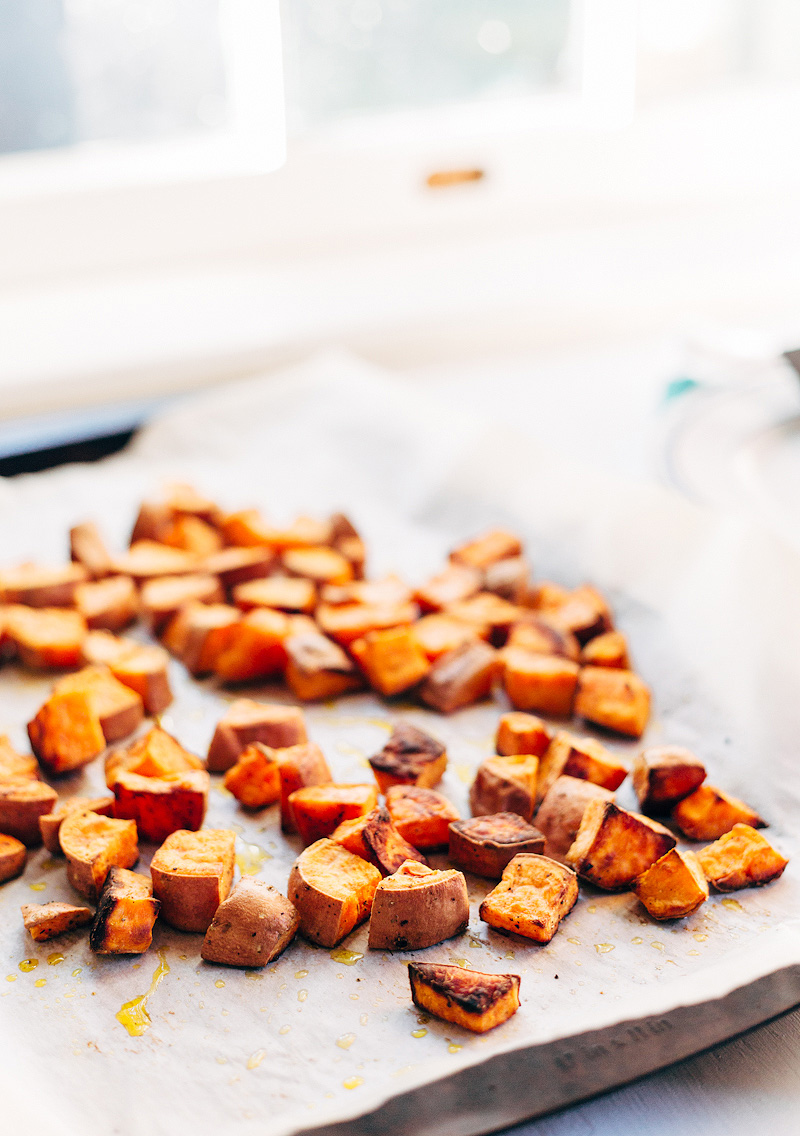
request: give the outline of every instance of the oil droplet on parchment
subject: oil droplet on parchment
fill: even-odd
[[[301,979],[307,976],[309,972],[305,968],[297,971],[294,975],[295,979]]]
[[[42,987],[46,984],[47,980],[44,978],[40,978],[33,984],[37,987]]]
[[[223,1056],[218,1056],[216,1059],[217,1064],[222,1065],[223,1065],[227,1064],[227,1058]]]
[[[33,971],[39,964],[39,960],[35,958],[28,958],[21,961],[18,965],[20,971],[25,972]]]
[[[360,1024],[365,1027],[368,1023],[368,1014],[365,1013],[360,1016]]]
[[[707,941],[708,937],[705,933],[695,933],[693,937],[698,942],[703,942]]]
[[[664,944],[658,941],[652,941],[650,945],[654,949],[662,951],[665,949]]]
[[[272,859],[272,855],[258,845],[243,842],[241,851],[236,854],[236,863],[243,876],[254,875],[258,873],[265,862]]]
[[[352,951],[345,948],[337,948],[331,952],[330,957],[335,962],[350,966],[354,965],[360,961],[364,957],[363,953]]]
[[[732,898],[724,898],[722,901],[722,905],[729,909],[743,912],[745,910],[738,901]]]
[[[504,954],[504,958],[514,960],[515,958],[515,953],[513,950],[509,950]]]
[[[297,998],[299,1002],[304,1002],[307,998],[309,993],[307,989],[301,989],[298,993]]]
[[[427,1035],[427,1029],[423,1028],[411,1031],[411,1036],[415,1038],[421,1038]]]
[[[54,966],[59,964],[64,961],[66,956],[59,952],[53,952],[48,956],[47,961],[49,965]]]
[[[471,784],[475,774],[473,769],[471,766],[464,764],[455,765],[455,771],[460,780],[465,784]]]
[[[463,958],[459,958],[455,956],[450,956],[449,961],[453,964],[458,966],[462,968],[467,968],[467,960]]]
[[[115,1015],[118,1020],[132,1037],[140,1036],[145,1033],[152,1023],[147,1010],[147,1004],[149,999],[155,992],[162,979],[171,970],[166,960],[166,952],[162,949],[157,952],[160,960],[154,972],[150,986],[147,992],[123,1004],[119,1012]]]
[[[577,946],[581,945],[580,940],[577,938],[573,937],[566,939],[569,943]]]
[[[363,1077],[355,1076],[342,1082],[344,1088],[351,1090],[356,1088],[363,1084]]]
[[[280,1035],[284,1035],[289,1033],[291,1028],[289,1025],[284,1025],[278,1031]]]
[[[590,904],[587,909],[588,913],[592,914],[596,913],[597,909],[597,908],[596,904]]]
[[[225,982],[221,979],[219,979],[214,982],[215,987],[219,988],[223,988],[225,986]]]
[[[356,1035],[353,1033],[346,1033],[336,1039],[336,1045],[340,1048],[348,1050],[356,1039]]]
[[[251,1054],[246,1063],[246,1068],[249,1070],[253,1070],[260,1066],[265,1057],[267,1052],[266,1049],[260,1049]]]
[[[6,981],[9,982],[15,982],[17,979],[17,975],[13,974],[10,974],[6,976]]]
[[[603,954],[611,952],[615,949],[614,945],[609,943],[599,943],[595,944],[595,948],[598,954]]]
[[[448,1052],[452,1054],[459,1052],[462,1048],[462,1046],[457,1044],[452,1043],[448,1045]]]
[[[79,967],[70,972],[72,973],[72,977],[77,977],[82,973],[82,969],[83,968]]]
[[[638,936],[631,939],[632,944],[637,945],[641,945],[644,941],[642,937]]]
[[[31,890],[39,892],[44,890],[46,886],[46,881],[38,881],[29,885],[30,889]]]

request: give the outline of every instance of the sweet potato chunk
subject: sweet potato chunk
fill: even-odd
[[[382,877],[378,869],[330,839],[322,839],[304,850],[295,862],[290,874],[288,888],[289,899],[300,914],[300,933],[310,941],[326,947],[333,947],[369,915],[375,891]]]
[[[469,922],[469,904],[465,878],[462,872],[453,869],[433,870],[414,860],[404,862],[397,871],[380,882],[375,891],[370,921],[368,944],[371,949],[406,950],[423,949],[462,933]]]
[[[233,602],[240,609],[245,612],[258,607],[265,607],[289,612],[308,613],[312,612],[316,604],[316,588],[313,581],[298,577],[282,577],[275,576],[245,582],[233,588]]]
[[[235,765],[226,772],[224,778],[224,785],[243,806],[250,809],[260,809],[276,802],[280,798],[281,786],[278,756],[279,752],[255,741],[243,751]]]
[[[343,822],[331,833],[331,839],[376,866],[383,875],[393,874],[406,860],[415,860],[421,863],[427,863],[424,856],[401,836],[393,824],[388,809],[381,805],[377,805],[368,813]]]
[[[515,605],[523,603],[527,599],[530,583],[530,566],[527,560],[522,556],[503,559],[486,567],[483,576],[483,589]]]
[[[118,636],[106,630],[89,631],[85,637],[81,646],[81,662],[85,665],[108,665],[126,653],[137,648],[140,644],[132,638]]]
[[[218,577],[210,574],[184,574],[176,576],[164,576],[146,581],[141,588],[140,599],[144,618],[151,632],[158,635],[184,604],[192,602],[209,603],[221,602],[225,598]]]
[[[251,968],[265,966],[282,953],[294,937],[300,922],[299,914],[293,904],[278,891],[261,880],[244,877],[217,909],[213,919],[206,932],[201,949],[201,957],[207,961],[225,965]]]
[[[486,974],[447,964],[414,962],[409,964],[408,970],[413,1002],[420,1010],[477,1033],[482,1033],[494,1028],[509,1019],[519,1007],[520,976],[509,974]]]
[[[539,759],[534,755],[491,756],[479,766],[470,790],[470,806],[474,816],[484,816],[504,812],[513,812],[527,820],[531,820],[535,805]]]
[[[501,880],[482,902],[479,911],[482,920],[498,930],[515,933],[542,943],[550,942],[558,929],[561,921],[572,909],[578,898],[578,882],[575,873],[568,868],[542,855],[523,853],[514,857],[503,872]]]
[[[286,641],[287,666],[285,676],[286,682],[295,697],[303,701],[312,701],[331,698],[363,686],[362,676],[353,663],[338,645],[316,630],[309,630],[298,634],[290,634]]]
[[[175,738],[160,727],[153,727],[148,733],[137,739],[127,749],[114,751],[106,757],[105,768],[106,782],[112,790],[120,773],[124,771],[148,778],[162,778],[174,774],[204,769],[201,759],[184,748]]]
[[[415,638],[412,630],[408,627],[396,627],[385,630],[369,632],[363,639],[358,639],[351,644],[351,651],[364,671],[371,686],[385,696],[392,696],[403,692],[418,684],[427,674],[430,669],[430,663]]]
[[[497,652],[482,640],[468,641],[461,646],[440,656],[433,665],[419,692],[423,702],[442,713],[451,713],[490,695],[497,668]]]
[[[342,646],[347,648],[356,641],[362,639],[370,633],[409,625],[413,623],[419,613],[416,605],[408,602],[376,603],[357,602],[341,604],[323,603],[318,606],[315,615],[320,628],[323,632]]]
[[[445,614],[429,614],[412,625],[413,635],[428,659],[433,662],[444,654],[478,638],[478,632],[475,627]]]
[[[276,704],[267,704],[248,699],[237,699],[228,709],[217,725],[209,748],[207,764],[210,772],[224,772],[235,764],[240,754],[253,742],[260,742],[274,749],[281,749],[305,743],[308,739],[302,712],[299,708]]]
[[[573,634],[583,646],[589,640],[612,629],[612,620],[608,605],[602,595],[595,589],[587,584],[569,593],[565,601],[551,612],[551,618],[557,625]]]
[[[57,799],[57,794],[51,786],[40,780],[9,778],[0,781],[0,832],[15,838],[30,848],[41,844],[41,836],[38,818],[52,811]]]
[[[109,871],[99,898],[98,906],[89,937],[90,950],[98,954],[139,954],[147,950],[152,942],[152,930],[160,908],[160,902],[153,897],[153,887],[150,877],[118,867],[112,867]]]
[[[7,735],[0,735],[0,779],[9,778],[38,779],[40,775],[38,763],[32,755],[18,753],[11,743]]]
[[[43,845],[53,855],[60,855],[62,851],[60,841],[60,833],[61,825],[68,815],[77,811],[90,811],[98,815],[110,817],[114,815],[114,797],[93,798],[77,796],[58,803],[52,811],[39,817],[39,826]]]
[[[543,834],[515,813],[504,812],[455,822],[450,824],[449,858],[460,869],[485,877],[499,879],[507,865],[519,853],[543,853],[545,840]]]
[[[127,553],[116,558],[114,567],[117,574],[128,575],[141,582],[158,577],[166,577],[192,573],[196,570],[197,558],[189,552],[171,547],[149,539],[142,539],[132,543]]]
[[[33,751],[53,775],[68,772],[89,762],[105,749],[106,741],[92,695],[84,690],[53,695],[40,709],[28,725],[28,733]]]
[[[297,830],[290,797],[296,790],[306,787],[332,784],[332,778],[327,762],[320,748],[311,742],[280,749],[277,755],[281,788],[280,802],[281,810],[281,824],[284,832],[289,833]]]
[[[131,820],[115,819],[101,816],[92,812],[73,811],[63,820],[60,831],[61,848],[67,860],[67,875],[70,883],[79,893],[91,899],[97,899],[111,867],[132,868],[139,857],[136,824]]]
[[[320,600],[323,605],[338,606],[365,606],[375,608],[393,608],[404,605],[408,605],[410,618],[415,618],[416,610],[411,603],[413,590],[394,573],[378,579],[370,580],[360,579],[337,585],[327,584],[320,589]],[[360,634],[364,634],[366,630],[376,629],[372,627],[366,627]]]
[[[235,863],[235,835],[232,831],[207,829],[197,832],[177,831],[170,834],[150,862],[154,893],[161,903],[161,916],[172,926],[182,931],[205,932],[212,921],[217,908],[230,892]]]
[[[218,655],[216,662],[216,674],[225,682],[243,682],[278,674],[285,668],[287,660],[285,642],[291,627],[287,616],[283,613],[263,608],[258,608],[251,611],[233,626],[227,647]]]
[[[579,668],[574,662],[560,656],[535,654],[519,647],[506,647],[502,654],[504,688],[512,705],[519,710],[544,713],[557,717],[568,717],[571,713],[577,685]]]
[[[98,579],[113,574],[113,562],[97,527],[93,522],[84,522],[70,528],[70,548],[71,560],[84,568],[88,577]]]
[[[291,793],[288,800],[295,826],[306,846],[329,835],[344,821],[367,814],[376,806],[378,794],[376,786],[369,784],[325,784],[303,787]]]
[[[355,579],[363,579],[366,557],[366,547],[357,530],[347,516],[338,512],[329,518],[329,532],[328,543],[343,555],[351,563]]]
[[[209,774],[204,770],[193,770],[166,774],[157,779],[122,770],[117,773],[113,786],[116,800],[114,813],[117,818],[135,820],[140,838],[155,843],[162,843],[171,833],[181,829],[195,831],[201,827],[205,816],[209,786]]]
[[[77,585],[87,580],[89,574],[80,564],[73,563],[56,568],[47,568],[28,563],[15,569],[8,569],[0,573],[0,590],[4,603],[24,605],[30,608],[67,608],[73,605]]]
[[[535,654],[558,655],[577,663],[580,656],[580,646],[576,638],[569,632],[555,625],[544,615],[526,613],[524,617],[511,626],[506,645],[524,649]]]
[[[688,749],[671,746],[645,748],[635,759],[632,774],[633,786],[643,812],[650,815],[665,813],[700,786],[706,777],[706,771],[702,762]]]
[[[90,908],[57,902],[52,902],[45,904],[24,904],[21,909],[25,928],[36,942],[46,941],[91,923],[94,915]]]
[[[622,809],[612,802],[597,799],[588,803],[575,840],[566,857],[568,862],[582,878],[605,890],[624,890],[676,844],[675,837],[657,822]]]
[[[200,565],[203,572],[218,576],[224,588],[232,588],[245,581],[267,577],[275,562],[275,554],[270,548],[257,547],[227,547],[205,558]]]
[[[519,556],[523,550],[518,536],[502,529],[495,529],[454,549],[450,554],[449,558],[452,563],[464,565],[481,570],[496,562],[507,558]]]
[[[468,599],[451,604],[445,609],[445,613],[473,627],[480,637],[489,640],[495,647],[505,643],[511,626],[519,619],[521,612],[517,606],[490,592],[482,591]]]
[[[0,884],[20,875],[23,871],[27,860],[27,852],[25,844],[14,836],[0,833]]]
[[[659,920],[681,918],[692,914],[709,896],[708,884],[696,856],[691,852],[680,852],[674,847],[634,881],[633,890],[652,917]]]
[[[558,610],[569,599],[570,593],[568,589],[551,581],[542,581],[532,589],[528,599],[528,606],[534,610],[543,613],[549,617],[554,612]]]
[[[522,712],[505,713],[499,720],[495,741],[497,754],[507,756],[517,754],[532,754],[542,758],[549,747],[552,738],[552,732],[539,717]]]
[[[86,622],[78,611],[58,608],[28,608],[14,605],[9,611],[6,628],[10,640],[24,665],[36,669],[52,669],[73,668],[79,665],[81,654],[81,646],[87,632]]]
[[[110,576],[106,579],[81,584],[77,587],[75,595],[75,605],[90,629],[105,629],[113,632],[122,630],[136,619],[138,612],[138,599],[136,589],[132,578],[127,576]]]
[[[535,815],[536,825],[545,837],[545,854],[552,858],[563,859],[575,840],[588,803],[593,800],[611,801],[615,798],[612,792],[588,781],[561,774],[552,784]]]
[[[464,565],[450,564],[445,570],[431,578],[414,593],[414,598],[424,612],[439,612],[451,604],[470,598],[480,590],[482,583],[482,576],[479,570]]]
[[[752,886],[760,886],[780,877],[789,862],[755,828],[743,823],[737,823],[730,831],[725,833],[714,843],[700,850],[696,855],[701,868],[708,881],[719,891],[726,892]]]
[[[317,584],[345,584],[353,578],[353,568],[349,561],[340,553],[329,547],[310,547],[293,549],[284,552],[282,558],[283,567],[290,576],[299,577]]]
[[[394,726],[392,733],[381,751],[368,760],[381,791],[384,795],[391,786],[402,784],[416,785],[425,788],[430,788],[441,780],[447,765],[447,753],[445,747],[429,734],[407,723],[400,723]]]
[[[112,742],[128,736],[140,725],[144,716],[144,706],[140,696],[118,680],[107,666],[89,666],[75,673],[63,677],[53,687],[53,696],[71,693],[86,694],[99,720],[106,742]]]
[[[460,819],[458,812],[448,799],[436,791],[411,785],[396,785],[386,789],[386,804],[394,826],[403,838],[417,849],[430,850],[447,847],[449,839],[449,824]]]
[[[212,555],[220,550],[223,544],[222,535],[211,525],[197,516],[178,516],[161,532],[160,541],[169,546],[184,550],[200,558]]]
[[[736,824],[744,824],[756,828],[766,827],[766,822],[746,803],[704,783],[677,803],[672,810],[672,820],[686,837],[692,840],[714,840],[731,831]]]
[[[540,764],[537,800],[541,801],[557,778],[562,775],[590,781],[613,792],[620,786],[627,776],[627,768],[602,743],[590,738],[579,738],[565,731],[560,731],[552,740]]]
[[[214,673],[220,655],[230,644],[235,626],[242,617],[239,609],[226,604],[215,604],[189,603],[182,608],[170,622],[163,636],[164,645],[173,654],[177,656],[195,677]]]
[[[147,713],[153,715],[159,714],[171,704],[173,697],[168,674],[168,657],[162,648],[154,645],[141,645],[120,655],[109,664],[112,674],[121,683],[138,694],[142,700]]]
[[[631,671],[592,666],[581,668],[575,698],[574,710],[575,714],[603,727],[628,736],[640,737],[646,728],[650,713],[650,691],[640,677]]]
[[[626,638],[620,631],[609,631],[601,634],[589,640],[582,650],[580,660],[583,665],[608,667],[626,670],[630,670],[630,663]]]

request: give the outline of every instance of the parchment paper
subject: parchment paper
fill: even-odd
[[[646,1017],[679,1022],[678,1007],[705,1004],[800,961],[797,876],[794,865],[771,887],[713,897],[689,920],[659,925],[649,919],[632,894],[608,895],[583,887],[580,902],[547,947],[495,934],[476,915],[488,883],[468,876],[473,918],[467,935],[408,956],[367,951],[364,926],[342,944],[359,959],[296,942],[265,971],[237,971],[200,962],[200,938],[157,926],[153,950],[138,958],[94,958],[82,932],[36,946],[22,930],[19,904],[73,898],[61,862],[38,850],[23,876],[0,890],[0,1095],[9,1133],[35,1122],[37,1131],[93,1136],[223,1132],[277,1136],[356,1117],[411,1089],[491,1062],[521,1050]],[[459,407],[445,406],[345,355],[326,355],[288,373],[236,384],[185,404],[152,425],[127,454],[93,466],[72,467],[0,484],[3,560],[64,560],[68,525],[85,518],[97,519],[116,548],[126,540],[138,501],[170,476],[192,481],[227,507],[258,506],[278,522],[302,512],[348,511],[368,538],[371,575],[393,570],[416,582],[439,566],[451,545],[493,523],[515,526],[525,539],[537,574],[570,585],[589,579],[609,593],[638,669],[655,689],[655,713],[645,741],[689,745],[706,761],[712,782],[744,798],[770,820],[769,836],[790,857],[796,851],[800,573],[795,555],[735,516],[711,516],[653,486],[617,483],[583,467],[570,445],[568,422],[548,453],[532,447],[521,424],[513,436]],[[306,709],[311,738],[323,746],[337,780],[370,780],[365,758],[381,747],[393,720],[409,719],[444,740],[451,758],[443,789],[463,811],[473,770],[490,752],[501,700],[443,718],[400,700],[389,705],[365,694]],[[434,1019],[422,1021],[410,1001],[405,963],[412,957],[522,975],[522,1008],[505,1026],[475,1037]],[[243,865],[283,891],[298,844],[281,837],[276,808],[246,816],[214,777],[207,825],[237,828]],[[280,688],[259,686],[232,693],[191,679],[173,662],[174,703],[163,721],[189,748],[203,755],[224,705],[240,694],[287,702]],[[46,696],[52,682],[8,666],[0,676],[0,726],[23,748],[26,723]],[[123,1004],[148,990],[160,957],[170,967],[147,1002],[151,1028],[131,1038],[115,1016]],[[507,1109],[474,1121],[472,1127],[447,1127],[448,1095],[430,1094],[431,1131],[478,1131],[515,1118]],[[64,795],[104,789],[100,762],[58,785]],[[616,1080],[637,1074],[636,1035],[619,1034]],[[724,1018],[723,1035],[759,1019],[755,994],[746,1012]],[[575,1077],[567,1064],[546,1069],[549,1082]],[[611,741],[610,747],[630,760],[638,745]],[[631,790],[623,785],[618,800],[632,806]],[[18,969],[25,958],[39,960],[34,970]],[[530,1075],[542,1073],[531,1050]],[[154,850],[144,845],[142,867]]]

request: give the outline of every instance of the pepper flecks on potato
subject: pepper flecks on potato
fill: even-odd
[[[485,898],[480,906],[480,918],[497,930],[516,933],[542,943],[547,943],[553,938],[562,920],[572,909],[578,898],[578,880],[573,870],[542,855],[523,853],[515,856],[505,868],[499,883]]]

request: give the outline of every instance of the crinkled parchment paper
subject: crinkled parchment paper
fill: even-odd
[[[297,942],[264,971],[237,971],[200,962],[200,937],[156,928],[153,950],[140,957],[94,958],[80,932],[37,946],[23,933],[19,904],[72,898],[62,863],[38,849],[23,876],[0,890],[0,1088],[5,1130],[92,1136],[225,1132],[270,1136],[348,1122],[345,1131],[481,1132],[632,1077],[755,1023],[798,1000],[797,869],[767,888],[714,897],[688,920],[660,925],[648,919],[631,894],[608,895],[588,890],[547,947],[499,936],[476,918],[487,883],[468,878],[473,918],[467,935],[408,956],[367,952],[365,926],[346,939],[344,955]],[[689,745],[706,760],[712,781],[745,798],[771,821],[770,836],[790,856],[796,848],[800,574],[795,556],[734,517],[712,517],[654,487],[616,483],[582,467],[571,450],[568,423],[548,454],[531,446],[521,425],[515,436],[470,416],[469,408],[444,406],[354,360],[332,354],[281,376],[241,383],[186,403],[151,426],[127,454],[93,466],[73,467],[0,484],[3,560],[63,560],[68,525],[92,516],[121,548],[139,499],[171,476],[190,480],[227,506],[259,505],[275,520],[344,508],[367,534],[372,574],[395,570],[416,582],[436,568],[452,543],[497,522],[515,526],[525,538],[537,574],[573,585],[588,578],[609,592],[638,668],[655,689],[655,713],[646,741]],[[443,789],[462,809],[474,767],[490,752],[500,701],[443,718],[401,701],[390,706],[366,694],[307,709],[311,737],[323,746],[337,780],[370,780],[365,758],[381,747],[393,719],[408,719],[445,740],[451,758]],[[409,956],[522,975],[522,1008],[509,1023],[482,1038],[419,1016],[410,1002],[405,964]],[[207,824],[236,828],[242,865],[283,891],[298,845],[281,837],[275,808],[246,816],[214,779]],[[205,753],[214,724],[232,695],[171,666],[177,696],[164,721],[190,749]],[[50,681],[7,667],[0,676],[0,726],[24,747],[25,725],[49,691]],[[148,997],[149,1030],[131,1038],[115,1016],[123,1004],[148,991],[161,958],[169,968]],[[100,762],[59,786],[67,794],[103,789]],[[258,687],[244,693],[286,701],[278,688]],[[636,745],[612,742],[611,747],[630,759]],[[387,1101],[377,1119],[357,1121]],[[34,970],[18,969],[25,958],[39,960]]]

